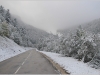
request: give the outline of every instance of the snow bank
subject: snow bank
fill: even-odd
[[[70,75],[100,75],[100,70],[89,67],[88,65],[82,62],[70,57],[63,57],[59,54],[50,52],[39,51],[45,54],[50,57],[50,58],[54,60],[54,62],[58,63],[58,64],[62,66],[60,67],[64,67],[65,71],[66,69],[68,73],[69,71]]]
[[[21,47],[11,40],[5,37],[6,38],[4,38],[0,36],[0,62],[4,60],[19,54],[26,51],[25,49]]]

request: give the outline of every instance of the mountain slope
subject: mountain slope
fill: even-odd
[[[26,51],[26,50],[21,47],[15,43],[15,42],[8,38],[4,37],[1,37],[0,35],[0,61],[2,61],[9,58],[19,54]]]
[[[95,33],[95,34],[100,33],[100,19],[95,19],[97,20],[94,20],[88,23],[82,25],[85,30],[88,31]]]
[[[18,44],[22,46],[35,47],[36,47],[36,45],[39,41],[39,39],[46,37],[50,34],[44,31],[34,27],[30,25],[26,24],[22,21],[21,21],[20,17],[16,16],[11,14],[9,9],[5,10],[3,6],[0,6],[0,25],[7,28],[6,29],[6,30],[3,32],[1,31],[5,29],[4,27],[2,30],[2,27],[0,27],[0,35],[2,36],[4,33],[5,31],[5,33],[7,36],[9,38],[13,40]]]
[[[100,33],[100,19],[96,19],[92,21],[87,23],[81,24],[82,27],[85,31],[96,34],[99,33]],[[77,30],[75,29],[78,29],[78,26],[74,27],[67,29],[58,30],[58,32],[63,33],[61,34],[67,35],[69,33],[73,33]]]

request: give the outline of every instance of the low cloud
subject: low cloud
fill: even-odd
[[[83,1],[79,0],[75,1],[71,0],[73,1],[65,0],[67,1],[59,1],[61,0],[55,1],[27,1],[21,0],[23,1],[17,0],[19,1],[15,1],[9,0],[11,1],[0,0],[0,5],[3,5],[6,9],[10,9],[10,11],[11,13],[19,16],[24,22],[34,26],[38,28],[39,28],[43,29],[47,31],[56,32],[57,29],[61,29],[66,28],[77,25],[87,22],[88,22],[95,19],[100,18],[100,1]]]

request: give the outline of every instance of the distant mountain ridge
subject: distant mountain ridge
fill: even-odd
[[[87,23],[81,24],[82,28],[88,32],[90,32],[96,34],[100,33],[100,18],[98,19],[96,19],[92,21]],[[77,25],[76,27],[68,28],[70,29],[66,28],[68,29],[64,29],[60,30],[59,28],[58,33],[64,34],[62,35],[67,35],[69,33],[75,33],[75,32],[78,27]]]
[[[100,33],[100,18],[98,19],[97,19],[85,24],[83,24],[83,28],[87,31],[88,31],[98,34],[96,33]]]

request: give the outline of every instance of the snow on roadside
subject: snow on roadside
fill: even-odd
[[[9,39],[5,37],[5,38],[0,36],[0,62],[7,59],[19,54],[24,52],[26,51],[28,51],[18,45],[10,39]]]
[[[68,73],[69,71],[70,75],[100,75],[100,70],[99,69],[95,69],[90,67],[86,64],[73,58],[69,57],[62,57],[61,54],[53,53],[51,52],[39,51],[45,54],[53,60],[54,60],[54,62],[58,63],[58,64],[62,66],[60,67],[64,67],[65,71],[66,69]]]

